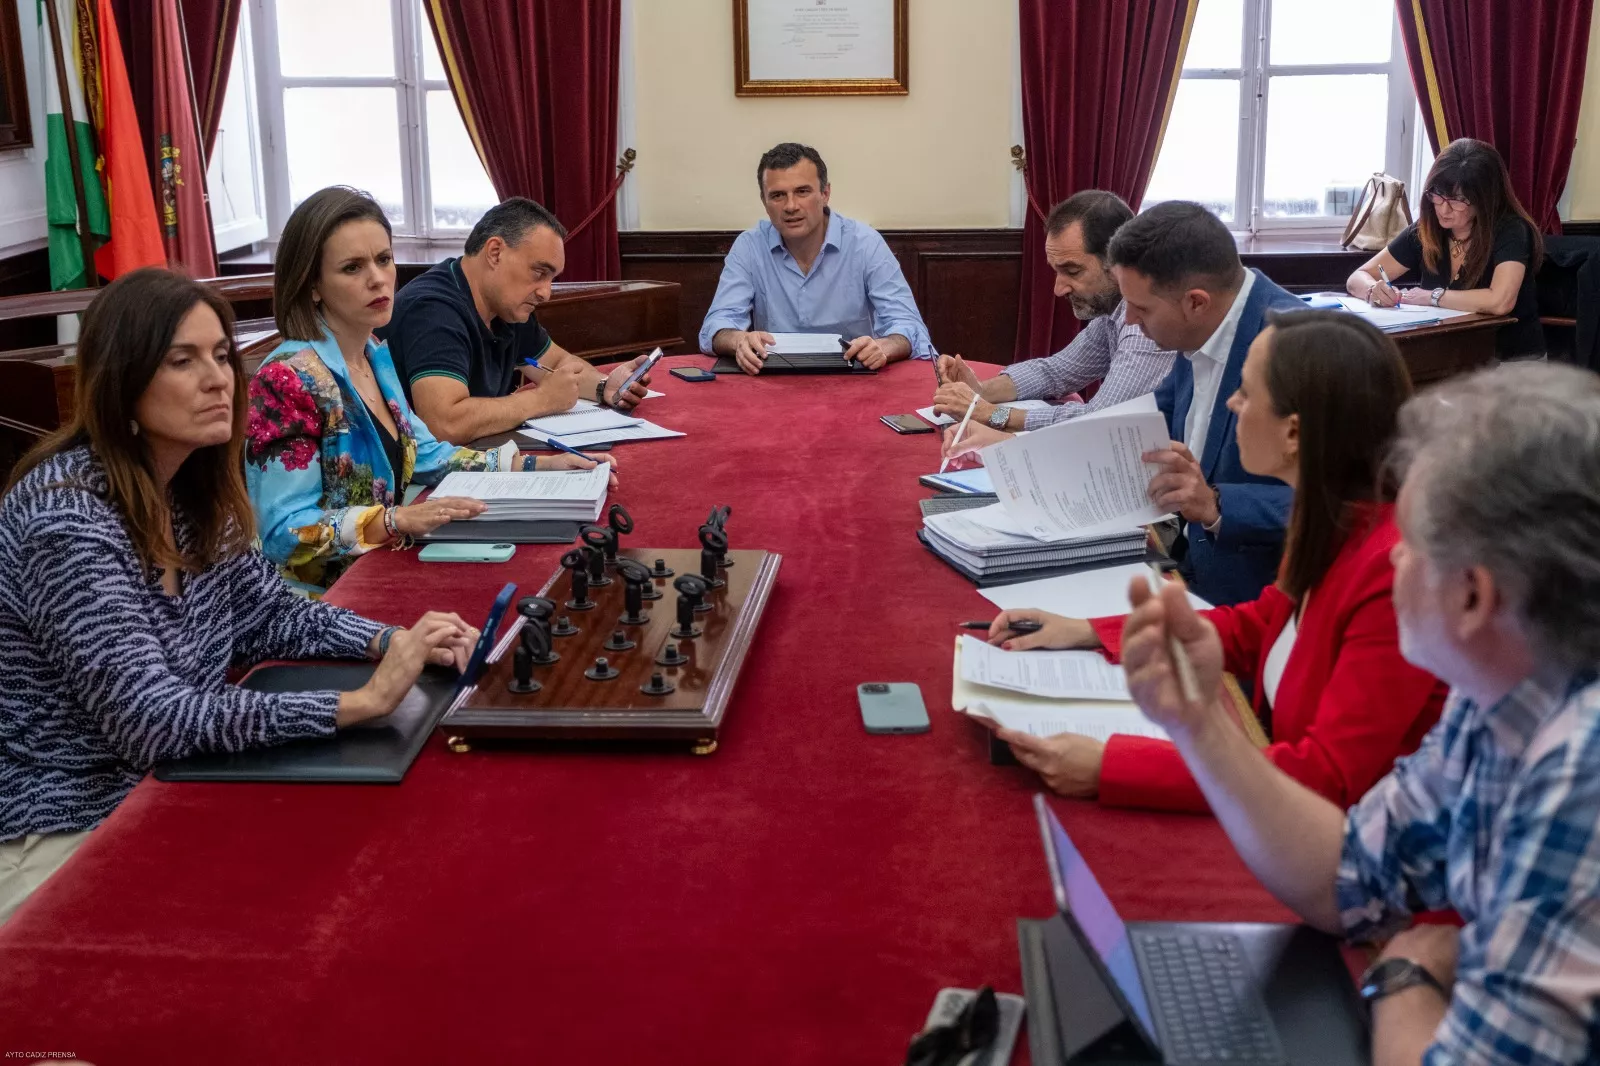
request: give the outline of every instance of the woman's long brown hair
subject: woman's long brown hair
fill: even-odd
[[[254,537],[254,518],[243,475],[248,380],[233,338],[234,317],[228,301],[204,285],[162,268],[142,268],[116,279],[86,309],[76,351],[75,410],[71,421],[43,440],[19,461],[6,488],[8,494],[35,467],[58,453],[88,444],[107,476],[107,499],[119,510],[139,559],[146,569],[183,567],[194,572],[248,548]],[[164,362],[183,317],[202,303],[214,310],[228,339],[228,360],[233,372],[231,439],[225,444],[196,449],[182,465],[169,484],[170,501],[193,523],[198,535],[193,554],[181,558],[170,543],[170,504],[157,487],[146,440],[132,430],[136,406]]]
[[[1426,195],[1429,191],[1468,201],[1475,211],[1472,239],[1466,250],[1460,274],[1470,284],[1482,276],[1491,256],[1497,228],[1508,217],[1520,218],[1529,228],[1531,245],[1530,273],[1537,271],[1543,256],[1543,242],[1539,230],[1515,193],[1504,160],[1491,144],[1470,138],[1458,138],[1439,153],[1427,175],[1419,209],[1418,232],[1422,246],[1424,264],[1430,271],[1452,280],[1447,233],[1439,223],[1435,208]]]
[[[1272,331],[1265,375],[1270,402],[1277,416],[1299,415],[1298,481],[1277,585],[1296,602],[1322,580],[1352,530],[1359,503],[1393,501],[1396,489],[1385,459],[1396,431],[1399,410],[1413,392],[1407,368],[1392,338],[1355,315],[1340,311],[1310,310],[1269,315]]]

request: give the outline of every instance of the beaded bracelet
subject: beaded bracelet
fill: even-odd
[[[401,535],[395,517],[395,508],[391,507],[385,507],[383,515],[383,522],[385,530],[391,540],[395,540],[399,539]]]

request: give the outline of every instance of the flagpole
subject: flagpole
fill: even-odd
[[[98,288],[98,273],[95,266],[81,166],[81,158],[76,127],[76,119],[65,64],[61,30],[54,0],[44,0],[48,21],[58,86],[64,114],[64,126],[77,209],[76,227],[84,261],[84,271],[88,288]]]

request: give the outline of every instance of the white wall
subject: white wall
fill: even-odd
[[[881,227],[1002,227],[1011,224],[1014,83],[1016,79],[1017,4],[1003,0],[917,0],[909,6],[909,96],[740,98],[734,95],[732,5],[725,0],[636,0],[623,11],[632,15],[635,171],[630,178],[642,230],[746,228],[763,215],[754,171],[761,154],[776,143],[793,140],[815,145],[828,164],[834,205],[842,212]]]
[[[1584,87],[1580,107],[1577,137],[1567,189],[1563,199],[1565,208],[1563,218],[1575,220],[1600,220],[1600,7],[1596,7],[1591,29]]]
[[[46,234],[44,186],[45,120],[42,84],[41,39],[34,0],[0,0],[18,7],[22,48],[32,121],[34,147],[0,152],[0,257],[43,246]]]

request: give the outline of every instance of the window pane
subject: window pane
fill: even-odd
[[[1358,75],[1278,76],[1269,80],[1263,203],[1263,214],[1269,217],[1348,215],[1353,207],[1353,200],[1372,173],[1385,169],[1389,81],[1386,75]]]
[[[1269,61],[1274,65],[1352,63],[1386,63],[1390,58],[1396,14],[1394,0],[1344,0],[1336,5],[1316,3],[1311,0],[1274,0],[1272,5]]]
[[[1243,0],[1206,0],[1198,5],[1184,60],[1184,69],[1224,68],[1229,69],[1240,68],[1242,61],[1241,57],[1243,16]]]
[[[1198,201],[1227,222],[1234,221],[1239,134],[1240,82],[1233,80],[1181,79],[1157,162],[1142,207],[1148,207],[1166,200],[1180,199]]]
[[[396,90],[388,88],[297,88],[284,91],[284,119],[291,201],[296,205],[318,189],[335,184],[348,185],[367,192],[380,203],[393,225],[405,223]]]
[[[427,93],[428,159],[432,199],[433,226],[444,228],[470,229],[487,210],[499,199],[475,151],[451,93],[447,91],[431,91]]]
[[[435,81],[442,81],[448,78],[431,26],[424,1],[420,25],[421,48],[423,57],[424,80]]]
[[[391,0],[276,0],[277,26],[282,73],[288,77],[394,76],[394,53]]]

